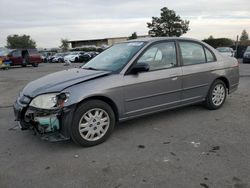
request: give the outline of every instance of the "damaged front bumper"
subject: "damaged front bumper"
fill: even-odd
[[[74,109],[74,105],[69,107],[65,107],[58,109],[48,110],[35,108],[29,106],[30,98],[26,97],[19,98],[14,104],[13,108],[14,108],[15,119],[18,123],[22,131],[23,130],[33,130],[35,134],[39,134],[42,139],[50,141],[61,141],[70,139],[70,126],[72,121]]]

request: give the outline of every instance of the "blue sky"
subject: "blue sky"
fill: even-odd
[[[10,0],[0,0],[0,46],[6,45],[6,36],[14,34],[28,34],[36,41],[38,47],[56,47],[60,45],[60,38],[66,38],[70,40],[128,36],[135,31],[140,35],[147,34],[148,30],[146,23],[151,21],[151,16],[159,16],[161,8],[165,6],[176,11],[183,19],[190,20],[190,31],[183,36],[201,39],[207,38],[210,34],[216,37],[227,37],[235,39],[237,34],[241,34],[242,30],[245,29],[250,33],[250,5],[249,0],[222,0],[218,1],[212,0],[184,0],[186,1],[170,0],[165,1],[159,0],[107,0],[103,1],[99,0]]]

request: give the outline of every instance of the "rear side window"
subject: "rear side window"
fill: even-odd
[[[207,57],[207,62],[212,62],[216,61],[214,56],[211,51],[206,48],[205,47],[206,59]]]
[[[206,62],[205,54],[204,51],[203,46],[197,43],[191,42],[186,42],[181,41],[183,42],[179,42],[181,51],[181,53],[183,61],[183,65],[188,65],[204,63]]]

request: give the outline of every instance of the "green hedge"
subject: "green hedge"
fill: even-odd
[[[233,40],[226,38],[218,38],[214,39],[205,39],[202,41],[210,45],[215,48],[220,47],[228,47],[234,45],[234,44]]]

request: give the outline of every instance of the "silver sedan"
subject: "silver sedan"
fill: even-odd
[[[118,122],[165,110],[202,102],[208,109],[213,110],[219,109],[226,100],[227,94],[231,93],[237,89],[239,82],[239,69],[237,60],[231,57],[227,57],[222,55],[210,46],[200,41],[184,38],[146,38],[142,39],[133,40],[122,43],[116,44],[109,48],[81,67],[58,72],[43,77],[30,83],[20,92],[19,96],[14,105],[15,116],[20,125],[23,130],[30,129],[40,134],[43,139],[54,141],[70,139],[83,146],[91,146],[99,144],[105,141],[111,134],[114,127]]]

